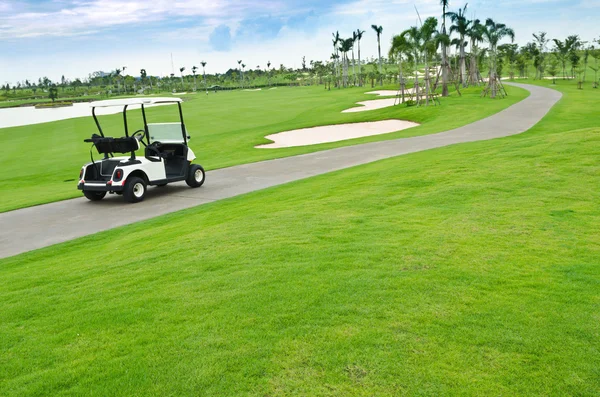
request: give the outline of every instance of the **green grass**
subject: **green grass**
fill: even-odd
[[[186,125],[192,136],[191,146],[198,157],[197,161],[208,169],[212,169],[360,143],[433,133],[464,125],[495,113],[523,99],[527,94],[524,90],[508,88],[510,96],[503,100],[493,101],[479,98],[480,89],[465,90],[462,97],[453,96],[442,100],[442,107],[395,107],[359,113],[344,114],[339,113],[361,100],[378,99],[373,95],[363,95],[371,88],[360,88],[326,91],[321,87],[281,88],[257,92],[221,92],[207,96],[202,94],[188,95],[184,107]],[[86,117],[28,126],[0,129],[0,140],[5,154],[0,157],[0,212],[33,205],[80,196],[75,180],[82,165],[89,161],[89,144],[84,144],[83,139],[88,138],[97,130],[91,117]],[[269,142],[263,136],[292,129],[339,123],[382,120],[392,118],[405,119],[421,123],[419,127],[395,133],[325,144],[277,150],[255,149],[256,145]],[[107,136],[123,136],[122,115],[100,116]],[[149,122],[176,121],[176,109],[168,106],[149,109]],[[134,111],[129,118],[131,132],[143,127],[140,114]]]
[[[398,157],[313,178],[203,206],[0,261],[0,395],[305,395],[309,396],[484,395],[594,396],[600,394],[600,248],[599,167],[600,127],[594,113],[600,103],[600,92],[559,85],[564,97],[544,120],[527,133],[507,138],[452,146]]]

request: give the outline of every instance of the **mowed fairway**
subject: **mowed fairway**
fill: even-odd
[[[479,98],[480,89],[464,90],[462,98],[455,95],[443,100],[441,107],[395,107],[373,111],[348,114],[339,113],[361,100],[378,99],[376,95],[363,95],[371,87],[326,91],[320,87],[281,87],[277,89],[252,92],[243,91],[188,95],[183,106],[186,125],[192,136],[191,145],[198,157],[197,162],[210,169],[287,156],[347,145],[438,132],[461,126],[498,112],[526,97],[527,91],[507,86],[510,96],[497,102]],[[82,142],[97,131],[92,118],[88,117],[28,126],[0,129],[0,139],[5,153],[0,159],[0,212],[82,195],[76,188],[76,179],[82,165],[90,160],[90,145]],[[273,150],[255,149],[255,145],[269,143],[264,136],[278,132],[321,125],[382,120],[395,118],[414,121],[423,125],[416,128],[400,132],[319,145]],[[107,136],[123,136],[122,115],[100,116]],[[149,109],[149,122],[177,121],[176,108],[168,106]],[[132,111],[129,120],[130,132],[143,127],[140,112]]]
[[[0,395],[311,395],[367,396],[378,395],[598,395],[600,391],[600,216],[598,184],[600,173],[600,127],[593,113],[600,103],[599,92],[558,83],[564,97],[548,116],[528,133],[502,139],[458,145],[394,158],[207,205],[0,261]]]

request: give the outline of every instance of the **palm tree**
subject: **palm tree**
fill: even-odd
[[[182,86],[182,90],[184,89],[183,72],[185,71],[185,67],[180,67],[180,71]]]
[[[556,58],[561,62],[563,73],[563,79],[567,78],[566,77],[566,63],[568,58],[569,50],[569,49],[566,44],[567,44],[565,39],[565,42],[561,42],[563,41],[557,39],[553,39],[553,40],[555,44],[554,50]]]
[[[244,77],[245,69],[246,65],[243,63],[241,64],[242,70],[242,86],[244,86],[245,80],[245,75]]]
[[[469,31],[472,21],[467,20],[466,15],[467,5],[466,5],[456,13],[452,12],[447,13],[453,23],[449,30],[450,34],[455,33],[459,35],[458,41],[454,41],[452,42],[458,44],[459,50],[459,79],[461,84],[466,88],[466,63],[465,48],[466,44],[465,39]]]
[[[358,45],[358,68],[359,82],[359,86],[362,86],[361,62],[360,42],[365,31],[361,31],[360,29],[357,29],[356,34],[356,38]]]
[[[201,61],[201,63],[203,70],[203,83],[205,87],[206,94],[208,95],[208,90],[206,80],[205,67],[207,64],[207,62],[205,61]]]
[[[379,68],[379,72],[381,76],[382,70],[382,61],[381,54],[380,37],[382,33],[384,27],[373,24],[372,26],[371,24],[372,29],[376,32],[377,36],[378,49],[378,53],[379,61],[378,60]]]
[[[430,17],[425,20],[420,29],[419,35],[421,39],[425,68],[425,79],[426,100],[425,105],[429,105],[430,93],[430,89],[429,66],[428,61],[429,57],[433,58],[439,45],[448,45],[448,36],[442,32],[437,32],[437,26],[438,20],[434,17]]]
[[[141,81],[142,85],[142,90],[145,81],[147,77],[147,73],[146,69],[141,69],[140,72]]]
[[[198,69],[198,67],[194,65],[191,70],[192,70],[194,85],[194,91],[198,90],[197,89],[196,78],[196,73]]]
[[[547,44],[549,40],[546,37],[546,32],[540,32],[538,33],[533,33],[534,40],[537,48],[537,55],[534,61],[536,68],[536,77],[542,80],[545,64],[545,55]]]
[[[240,73],[240,87],[243,88],[243,73]],[[240,71],[241,70],[241,66],[242,60],[238,60],[237,62],[240,67]]]
[[[351,38],[341,40],[341,43],[339,49],[342,54],[343,76],[343,83],[344,87],[348,87],[348,66],[349,60],[347,54],[353,47],[354,40],[355,39]]]
[[[411,49],[410,44],[407,40],[405,36],[401,35],[397,35],[392,38],[392,44],[388,55],[390,59],[397,58],[399,69],[399,74],[401,94],[401,102],[405,102],[405,85],[403,73],[403,56],[411,57]]]
[[[118,86],[118,91],[120,95],[120,80],[119,78],[121,74],[122,69],[117,68],[114,73],[116,77]]]
[[[355,43],[357,39],[357,35],[356,32],[353,32],[352,43],[352,63],[353,79],[353,83],[356,87],[356,79],[355,66],[354,47],[354,43]]]
[[[448,90],[448,71],[449,67],[448,65],[446,45],[442,42],[442,50],[441,48],[442,56],[442,96],[445,97],[449,95]],[[443,9],[442,20],[442,26],[441,35],[447,35],[446,26],[446,10],[449,5],[449,0],[440,0],[440,6],[441,4]]]
[[[336,77],[336,85],[339,87],[338,81],[339,77],[338,67],[337,63],[337,59],[339,59],[339,50],[338,45],[341,41],[342,40],[339,34],[339,31],[336,31],[336,33],[332,33],[333,38],[332,42],[333,42],[335,58],[333,58],[334,62],[334,66]]]
[[[473,85],[474,84],[479,85],[480,78],[480,74],[478,66],[478,62],[479,52],[478,43],[481,43],[483,40],[483,30],[486,28],[481,23],[479,19],[474,19],[471,23],[467,30],[466,35],[469,39],[470,45],[470,62],[469,71],[470,77],[469,79]]]
[[[515,34],[513,29],[509,28],[504,24],[495,22],[492,18],[487,18],[485,26],[485,30],[483,30],[483,37],[489,44],[489,51],[490,69],[487,89],[489,89],[491,98],[495,98],[497,93],[498,87],[497,64],[497,49],[499,41],[506,37],[509,37],[513,43],[514,41]]]
[[[420,100],[419,82],[418,75],[418,67],[419,53],[421,49],[421,37],[420,30],[415,26],[413,26],[408,29],[402,32],[400,36],[403,38],[406,43],[407,47],[407,52],[412,53],[412,57],[414,61],[414,89],[417,102],[421,101]]]
[[[269,60],[267,63],[267,72],[268,84],[270,87],[270,69],[271,63]]]

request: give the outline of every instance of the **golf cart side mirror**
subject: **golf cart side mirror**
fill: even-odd
[[[187,135],[187,140],[190,140],[191,138],[191,136]]]

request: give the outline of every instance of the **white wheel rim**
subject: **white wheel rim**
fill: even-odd
[[[194,174],[196,182],[201,182],[203,180],[204,176],[204,174],[202,170],[201,169],[197,169]]]
[[[139,198],[143,196],[144,192],[144,187],[142,183],[136,183],[133,188],[133,193],[135,197]]]

